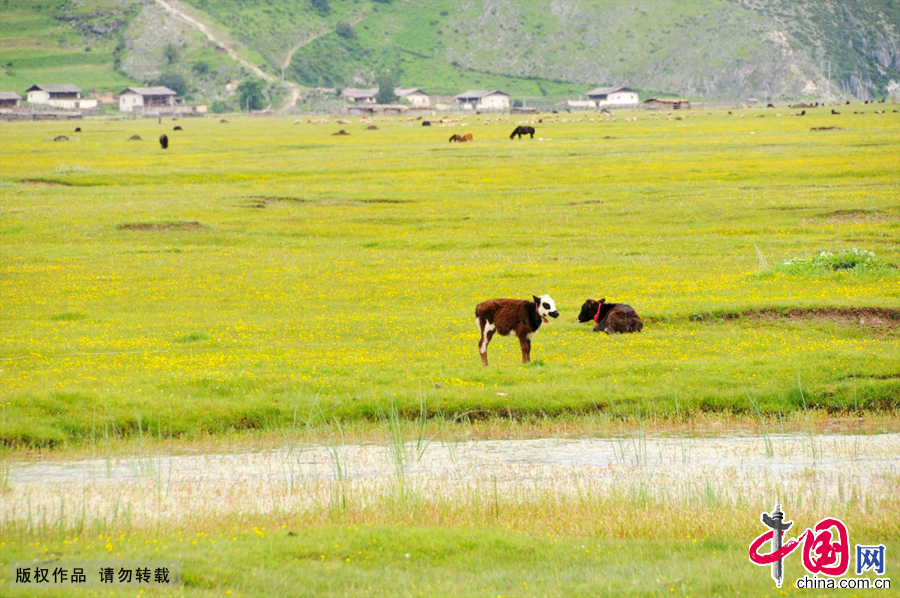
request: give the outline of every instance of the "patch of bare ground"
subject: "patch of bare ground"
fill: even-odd
[[[821,206],[770,206],[763,209],[779,211],[795,211],[800,210],[821,209]]]
[[[146,222],[136,223],[126,223],[117,225],[117,228],[121,230],[146,231],[173,231],[194,230],[205,229],[206,227],[197,221],[179,221],[177,222],[170,222],[150,223]]]
[[[838,210],[818,215],[813,218],[804,219],[800,224],[810,224],[820,222],[823,224],[834,225],[876,223],[880,223],[891,219],[891,216],[879,210],[870,210],[853,209],[849,210]]]
[[[248,200],[243,207],[258,209],[264,209],[269,205],[275,203],[309,203],[310,200],[296,197],[280,196],[268,196],[259,195],[255,196],[249,196],[243,199]]]
[[[25,179],[20,181],[21,184],[28,185],[58,186],[71,186],[71,183],[64,182],[60,181],[40,179]]]
[[[735,319],[739,317],[745,317],[753,321],[775,321],[779,320],[828,322],[844,325],[855,325],[872,328],[900,328],[900,309],[891,308],[859,307],[853,308],[823,307],[821,308],[794,308],[786,311],[775,309],[757,309],[735,314],[723,314],[723,319]]]

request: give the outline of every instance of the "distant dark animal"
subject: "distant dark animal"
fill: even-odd
[[[453,134],[450,138],[449,141],[450,143],[455,142],[463,142],[463,137],[457,134]]]
[[[181,126],[175,126],[173,129],[173,131],[181,131],[183,130]]]
[[[351,135],[343,129],[342,129],[337,132],[332,134],[334,136],[346,136]]]
[[[366,130],[379,130],[379,128],[375,125],[371,125],[367,127],[366,126]]]
[[[80,132],[83,130],[79,127],[76,127],[75,130],[75,132]]]
[[[863,103],[867,104],[870,102],[867,100]]]
[[[767,104],[767,108],[775,108],[775,106],[773,104],[769,103]]]
[[[838,112],[833,109],[831,111],[832,116],[833,115],[840,115],[840,112]]]
[[[229,121],[223,118],[224,119],[220,119],[219,123],[228,123]]]
[[[616,303],[606,303],[604,298],[598,300],[588,299],[583,305],[577,321],[583,323],[593,320],[595,324],[593,331],[597,332],[602,331],[608,334],[613,333],[625,333],[640,332],[643,327],[643,322],[634,309],[628,305]]]
[[[159,141],[160,145],[163,150],[167,149],[169,141],[167,135],[164,134],[160,136]]]
[[[515,336],[519,339],[523,363],[530,362],[531,341],[543,322],[548,322],[547,317],[557,318],[559,313],[552,298],[547,294],[540,297],[533,296],[533,301],[513,299],[493,299],[480,303],[475,310],[477,324],[480,332],[479,351],[484,366],[488,366],[487,347],[494,334],[499,333],[504,336]]]
[[[69,140],[67,136],[61,135],[58,136],[54,138],[54,141],[67,141]]]
[[[422,126],[431,126],[431,122],[427,120],[425,120],[422,122]]]
[[[474,137],[472,133],[467,133],[460,138],[460,142],[469,142],[474,141]]]
[[[130,141],[139,141],[143,139],[139,136],[139,135],[135,134],[128,139]]]
[[[804,116],[806,115],[806,111],[804,110],[803,109],[799,115],[800,116]]]
[[[846,100],[845,105],[849,105],[851,104],[850,101],[847,101]]]
[[[528,126],[517,126],[515,130],[510,134],[510,139],[513,139],[517,134],[520,140],[523,135],[529,135],[533,139],[535,131],[534,127]]]

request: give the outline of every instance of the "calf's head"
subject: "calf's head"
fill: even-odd
[[[538,315],[542,318],[544,322],[547,322],[547,316],[555,318],[559,317],[559,313],[552,298],[548,295],[539,296],[533,296]]]
[[[598,301],[591,299],[586,300],[582,307],[577,320],[578,323],[584,323],[593,321],[600,308],[601,304],[605,302],[605,298]]]

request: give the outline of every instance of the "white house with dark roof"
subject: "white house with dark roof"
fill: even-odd
[[[510,106],[510,97],[507,93],[496,90],[489,91],[479,90],[469,90],[455,97],[454,102],[460,105],[465,109],[478,110],[508,110]]]
[[[81,99],[82,90],[73,84],[52,85],[36,84],[26,90],[27,95],[27,99],[30,104],[42,104],[65,109],[89,109],[96,108],[98,104],[97,100],[90,99],[85,101]]]
[[[340,98],[349,100],[359,104],[375,104],[378,92],[378,88],[346,88],[341,91]]]
[[[638,92],[626,87],[599,87],[586,93],[588,100],[593,101],[596,107],[609,106],[627,106],[631,105],[636,106],[640,103]]]
[[[0,91],[0,108],[14,108],[18,106],[21,99],[17,92]]]
[[[173,90],[163,86],[155,87],[129,87],[118,93],[119,107],[120,112],[140,112],[145,108],[163,108],[175,106],[177,93]]]
[[[413,88],[395,87],[394,93],[397,98],[403,100],[407,100],[415,108],[430,108],[430,96],[420,88]]]

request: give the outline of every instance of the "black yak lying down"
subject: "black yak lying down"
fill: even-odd
[[[643,322],[634,309],[629,305],[614,303],[606,303],[604,298],[598,300],[589,299],[584,303],[578,318],[578,323],[584,323],[593,320],[595,324],[593,331],[602,331],[608,333],[623,333],[640,332],[643,327]]]

